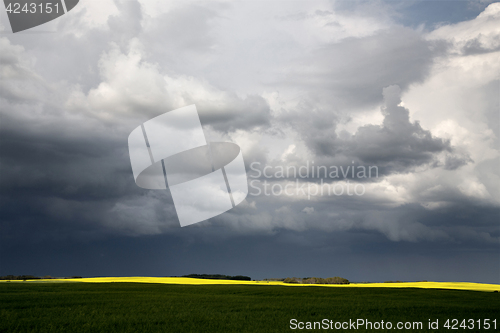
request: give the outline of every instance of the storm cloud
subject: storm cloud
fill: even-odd
[[[416,25],[404,14],[406,9],[386,2],[372,11],[364,4],[349,5],[325,2],[269,2],[265,11],[255,3],[199,2],[103,1],[98,12],[95,2],[84,2],[54,23],[56,33],[3,33],[0,37],[0,186],[2,274],[134,275],[176,275],[194,273],[243,274],[258,278],[305,275],[331,275],[326,268],[314,269],[312,263],[328,262],[356,280],[448,279],[499,282],[498,259],[500,200],[498,95],[499,3],[475,6],[474,18],[447,23],[444,12],[442,23],[435,26]],[[126,144],[129,133],[143,122],[168,111],[195,103],[208,141],[233,141],[241,147],[249,177],[253,161],[261,168],[314,163],[326,166],[377,166],[379,177],[368,179],[324,179],[330,184],[364,185],[364,195],[293,196],[289,195],[249,195],[244,203],[218,217],[181,229],[169,191],[145,190],[135,185]],[[285,185],[295,179],[267,178],[270,185]],[[317,186],[320,179],[300,179],[300,184]],[[358,267],[381,263],[371,274]],[[37,258],[29,255],[39,247]],[[417,269],[427,269],[425,277]],[[79,269],[73,262],[85,263]]]

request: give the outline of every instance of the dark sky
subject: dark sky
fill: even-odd
[[[500,4],[481,1],[348,2],[344,1],[199,2],[135,1],[82,1],[72,11],[47,24],[13,35],[2,9],[0,25],[0,275],[105,276],[175,276],[194,273],[245,275],[258,278],[342,276],[352,281],[422,280],[500,283],[500,101],[500,26]],[[256,195],[252,188],[245,201],[230,211],[203,222],[181,228],[169,190],[146,190],[135,185],[126,140],[133,129],[155,116],[195,103],[207,140],[235,142],[241,147],[249,180],[257,184],[318,186],[322,181],[336,186],[363,185],[364,195]],[[281,178],[273,172],[282,167],[312,165],[330,167],[376,166],[379,177]],[[266,166],[273,177],[257,176]]]

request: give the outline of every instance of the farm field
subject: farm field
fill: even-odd
[[[0,332],[281,332],[300,331],[290,329],[290,320],[295,318],[299,322],[320,322],[324,319],[334,322],[347,322],[359,319],[374,322],[390,322],[394,325],[399,322],[423,322],[422,328],[405,330],[416,332],[439,332],[452,331],[442,327],[447,319],[473,319],[476,324],[475,329],[458,329],[462,331],[477,332],[498,331],[500,300],[500,293],[477,291],[407,288],[348,287],[328,288],[317,286],[301,286],[287,287],[280,285],[265,285],[261,282],[252,284],[187,284],[124,282],[118,283],[107,282],[95,283],[81,282],[77,283],[67,282],[51,283],[47,280],[34,282],[0,282]],[[484,319],[496,320],[497,329],[477,329],[477,319],[484,325]],[[429,319],[433,322],[439,320],[439,330],[427,329]],[[400,331],[395,328],[391,330],[378,328],[377,332]],[[359,327],[356,331],[374,331]]]

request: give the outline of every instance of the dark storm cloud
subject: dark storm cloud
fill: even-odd
[[[391,86],[384,89],[384,100],[385,104],[382,110],[384,117],[382,125],[369,125],[359,128],[353,137],[351,142],[345,143],[351,147],[352,154],[360,159],[365,163],[384,166],[389,165],[395,171],[403,171],[432,161],[436,153],[452,150],[449,142],[439,138],[433,137],[430,131],[422,129],[421,125],[417,122],[411,122],[409,118],[409,110],[399,105],[401,103],[399,86]],[[454,166],[458,166],[456,161]]]
[[[435,136],[428,130],[423,129],[419,122],[411,122],[409,116],[409,110],[401,105],[400,90],[399,86],[390,86],[383,89],[384,105],[381,109],[384,118],[381,125],[368,125],[362,126],[352,135],[345,133],[339,136],[336,131],[339,120],[334,109],[321,109],[314,105],[306,102],[300,103],[297,109],[284,115],[281,120],[294,128],[303,139],[309,149],[314,153],[316,160],[344,166],[351,165],[351,161],[366,165],[375,165],[380,168],[381,176],[396,172],[410,172],[416,167],[427,164],[433,166],[443,166],[436,161],[439,153],[447,153],[444,168],[448,170],[454,170],[472,161],[468,154],[455,152],[449,141]],[[307,113],[307,117],[300,116]]]
[[[23,48],[6,43],[2,38],[5,54],[16,53],[16,58],[2,63],[2,84],[0,92],[1,113],[0,134],[0,188],[2,219],[2,238],[55,239],[70,237],[94,237],[100,233],[116,233],[118,229],[124,234],[158,233],[169,225],[176,225],[177,221],[169,193],[150,193],[135,186],[131,172],[127,144],[124,139],[139,121],[130,115],[110,121],[103,121],[85,110],[66,110],[63,103],[67,89],[55,87],[45,81],[30,68],[29,62],[23,61]],[[141,213],[141,220],[137,222],[137,204],[146,210]]]
[[[98,59],[113,64],[124,57],[125,65],[136,66],[137,77],[128,79],[135,82],[143,80],[143,72],[162,84],[163,78],[158,68],[126,60],[136,54],[123,54],[120,47],[103,58],[103,47],[109,48],[102,41],[114,39],[124,46],[126,53],[129,48],[124,42],[142,32],[136,23],[142,19],[138,2],[126,1],[119,4],[120,15],[108,18],[110,31],[91,30],[76,40],[67,34],[55,34],[47,45],[40,44],[31,36],[18,38],[30,47],[37,46],[42,50],[40,61],[48,63],[51,71],[44,66],[36,66],[30,53],[23,47],[2,38],[2,76],[0,93],[2,109],[0,139],[0,167],[2,171],[0,178],[0,194],[2,198],[2,237],[9,239],[31,239],[98,238],[102,235],[116,233],[133,235],[161,233],[179,225],[169,191],[147,191],[136,186],[131,171],[126,138],[132,129],[145,120],[143,113],[150,117],[169,110],[166,106],[174,97],[166,90],[160,92],[163,105],[151,103],[137,98],[127,90],[120,91],[116,102],[89,108],[78,86],[58,85],[49,79],[56,80],[64,73],[82,85],[97,90],[102,79],[120,81],[120,75],[128,75],[135,69],[128,66],[129,72],[112,70],[110,75],[102,77],[103,67],[97,68]],[[197,100],[203,124],[225,131],[269,126],[269,107],[262,97],[251,95],[243,99],[230,92],[219,92],[220,100]],[[56,65],[46,55],[45,50],[51,46],[67,50]],[[113,116],[125,100],[130,111]],[[78,59],[84,50],[84,57],[77,67],[66,59]],[[99,42],[82,49],[82,44],[90,38]],[[75,102],[68,103],[68,96],[78,96]],[[113,35],[125,37],[116,40]],[[100,71],[101,77],[92,74]]]
[[[461,154],[457,154],[453,155],[450,155],[446,156],[444,167],[444,169],[449,170],[455,170],[473,161],[468,155],[464,154],[460,155]]]
[[[338,117],[333,107],[327,108],[318,105],[310,99],[302,99],[294,109],[290,110],[279,116],[278,122],[286,124],[296,130],[315,155],[322,156],[327,155],[331,156],[336,154],[338,148],[337,139],[337,135],[335,131],[338,121]]]
[[[335,195],[327,194],[301,198],[271,195],[270,189],[268,195],[251,196],[246,200],[253,203],[249,205],[239,206],[225,214],[211,220],[208,226],[216,226],[222,223],[233,229],[235,234],[275,234],[283,230],[305,231],[310,230],[321,230],[328,233],[334,233],[347,231],[354,232],[380,233],[393,242],[410,242],[465,243],[469,244],[478,243],[498,244],[500,237],[497,222],[500,208],[490,205],[485,205],[478,200],[473,200],[459,192],[437,193],[434,198],[418,198],[418,192],[416,201],[426,199],[435,202],[446,200],[440,207],[428,207],[428,205],[417,203],[403,203],[395,205],[383,197],[369,193],[362,197],[354,195]],[[218,238],[210,228],[204,231],[211,237]],[[271,184],[279,184],[274,179],[265,179]],[[249,193],[256,193],[252,187]]]
[[[19,119],[3,114],[0,135],[0,168],[2,172],[0,179],[0,188],[3,237],[39,238],[84,237],[85,233],[93,234],[96,229],[105,234],[118,232],[127,234],[156,233],[168,225],[176,225],[177,220],[171,199],[167,193],[150,193],[137,187],[132,177],[126,141],[120,140],[125,134],[114,136],[109,134],[110,129],[88,121],[82,126],[82,122],[68,119],[60,119],[45,123],[40,119]],[[144,210],[140,220],[134,220],[134,208],[138,206]],[[9,111],[19,111],[15,107]]]
[[[410,29],[400,27],[378,31],[370,36],[357,38],[353,37],[347,38],[339,42],[327,45],[315,51],[311,56],[296,64],[286,79],[286,84],[292,84],[309,87],[320,100],[328,102],[340,109],[372,105],[381,101],[380,90],[384,87],[396,84],[404,90],[412,83],[420,82],[426,78],[436,56],[443,53],[446,48],[442,41],[433,42],[425,41],[421,35]]]
[[[24,274],[62,276],[78,275],[83,276],[174,276],[196,273],[217,273],[231,275],[247,275],[254,279],[316,276],[342,276],[354,282],[381,282],[390,280],[413,281],[417,280],[442,281],[456,281],[458,276],[463,281],[498,283],[498,253],[496,245],[459,243],[430,243],[388,242],[380,234],[363,232],[346,232],[326,233],[318,230],[298,231],[283,230],[278,233],[267,235],[250,235],[234,236],[223,241],[198,242],[207,229],[184,229],[184,236],[159,235],[131,238],[115,237],[89,242],[78,242],[66,240],[32,243],[21,240],[16,243],[0,243],[2,253],[16,253],[16,256],[4,256],[0,270],[0,274]]]
[[[203,124],[209,125],[216,130],[222,132],[231,132],[239,129],[246,130],[264,129],[269,127],[271,122],[271,111],[269,106],[265,99],[260,96],[255,95],[251,95],[243,99],[239,98],[233,93],[227,93],[227,97],[225,105],[217,105],[209,101],[205,102],[197,103],[200,119]]]

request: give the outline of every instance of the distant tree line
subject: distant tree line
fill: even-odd
[[[0,280],[22,280],[26,281],[27,280],[46,279],[56,279],[56,277],[51,277],[53,276],[48,275],[41,277],[30,275],[8,275],[4,276],[0,276]],[[72,276],[70,277],[64,277],[67,278],[83,278],[80,276]]]
[[[299,278],[294,277],[290,278],[287,278],[282,281],[285,283],[289,283],[310,284],[350,284],[349,280],[339,277],[319,278],[315,277]]]
[[[194,278],[205,279],[213,279],[234,280],[238,280],[251,281],[251,277],[239,275],[235,276],[231,276],[218,274],[190,274],[188,275],[183,275],[182,277]]]

